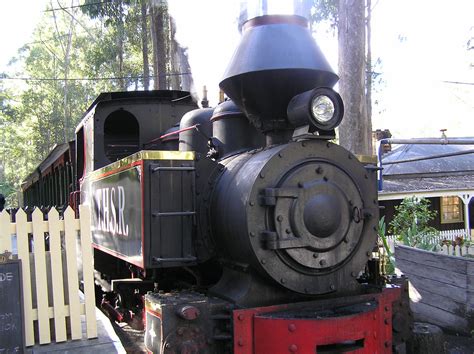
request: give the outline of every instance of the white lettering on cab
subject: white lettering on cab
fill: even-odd
[[[96,230],[100,231],[109,232],[113,235],[117,235],[128,236],[129,232],[129,226],[125,219],[125,207],[126,203],[125,196],[125,191],[123,186],[103,188],[95,190],[94,197],[95,205],[97,213],[96,214]]]

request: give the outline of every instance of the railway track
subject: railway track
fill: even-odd
[[[111,320],[112,325],[123,346],[127,353],[148,353],[145,347],[144,338],[144,330],[140,330],[134,329],[129,325],[124,323],[118,323]]]

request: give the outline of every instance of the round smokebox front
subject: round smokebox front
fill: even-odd
[[[239,161],[231,161],[223,174],[229,174],[228,178],[223,178],[219,183],[226,197],[217,199],[213,211],[219,215],[217,221],[221,226],[217,228],[219,241],[228,256],[241,263],[250,263],[255,268],[287,289],[306,294],[322,294],[336,291],[351,284],[356,285],[355,278],[364,266],[376,241],[377,206],[374,176],[359,163],[354,156],[336,145],[322,141],[307,141],[279,146],[249,155]]]

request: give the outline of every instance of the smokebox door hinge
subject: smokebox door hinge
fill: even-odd
[[[298,198],[300,192],[298,188],[265,188],[261,196],[261,206],[275,206],[276,204],[277,198],[291,198],[295,199]]]
[[[273,250],[280,249],[299,248],[305,246],[304,240],[297,238],[292,237],[284,238],[278,238],[278,234],[276,232],[265,230],[261,234],[265,249]]]

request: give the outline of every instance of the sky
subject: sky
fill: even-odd
[[[474,136],[474,85],[453,84],[448,81],[474,83],[474,51],[467,51],[467,42],[474,34],[474,0],[435,1],[425,0],[371,0],[375,5],[372,15],[372,34],[373,61],[381,60],[375,71],[381,72],[382,83],[375,87],[373,114],[373,129],[390,129],[396,138],[425,137],[439,137],[441,129],[447,129],[447,136]],[[240,37],[237,27],[240,0],[169,0],[170,11],[177,23],[177,36],[182,45],[187,48],[197,92],[201,94],[203,84],[208,87],[210,104],[216,104],[218,95],[218,85]],[[0,0],[0,28],[2,48],[0,52],[0,72],[4,71],[9,60],[21,46],[31,40],[32,32],[48,0]],[[337,73],[337,38],[326,28],[317,28],[315,38],[334,69]],[[289,1],[279,0],[283,4]]]

